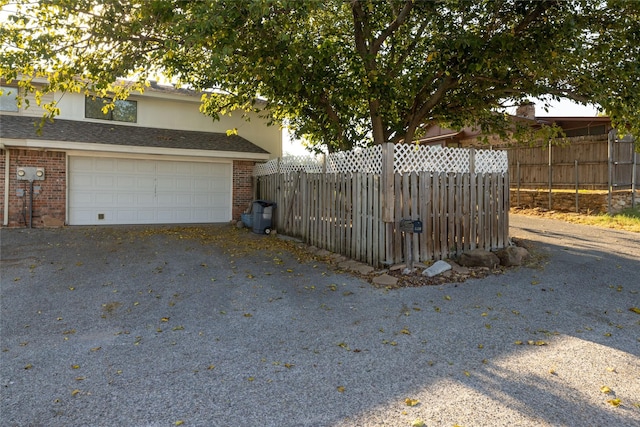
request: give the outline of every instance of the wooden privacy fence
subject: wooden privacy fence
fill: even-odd
[[[554,190],[574,190],[577,198],[579,190],[607,190],[611,199],[612,192],[627,191],[631,193],[632,203],[635,207],[635,195],[640,179],[640,156],[636,150],[636,144],[630,135],[620,139],[614,130],[607,135],[567,138],[567,144],[554,145],[550,142],[533,146],[508,148],[510,179],[516,193],[515,205],[520,206],[520,190],[547,190],[549,194],[549,209],[552,209],[551,194]]]
[[[426,261],[448,258],[474,248],[493,249],[504,247],[508,241],[509,184],[506,153],[501,151],[385,144],[368,149],[329,155],[322,159],[289,157],[270,161],[255,167],[257,194],[260,199],[277,202],[277,207],[273,212],[272,223],[279,233],[299,237],[308,243],[375,266],[399,263],[407,260]],[[423,233],[405,233],[400,231],[399,224],[402,219],[421,220]]]

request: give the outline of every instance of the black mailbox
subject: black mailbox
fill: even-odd
[[[401,220],[400,223],[400,231],[407,233],[422,233],[423,229],[423,225],[421,221],[419,220]]]

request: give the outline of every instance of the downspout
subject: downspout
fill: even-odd
[[[9,180],[10,174],[9,170],[10,164],[10,151],[1,143],[0,148],[5,150],[5,175],[4,180],[5,178],[4,199],[3,204],[4,208],[3,217],[3,225],[4,227],[8,226],[9,208],[9,192],[10,184]]]

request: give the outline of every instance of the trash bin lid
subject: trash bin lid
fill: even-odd
[[[274,202],[263,200],[257,200],[253,201],[254,204],[258,204],[262,206],[263,207],[267,207],[271,206],[276,207],[276,203]]]

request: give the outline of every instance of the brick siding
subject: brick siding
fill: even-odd
[[[251,207],[251,203],[253,199],[253,179],[252,174],[255,162],[251,161],[233,161],[233,196],[232,219],[239,220],[241,214]]]
[[[31,223],[33,227],[54,226],[62,226],[65,220],[66,212],[66,156],[65,152],[34,150],[10,149],[9,181],[8,222],[8,227],[22,227],[29,226],[30,185],[29,181],[18,180],[16,173],[18,166],[29,167],[43,167],[45,171],[45,179],[41,181],[34,181],[33,208]],[[5,162],[7,150],[3,150],[0,156],[0,212],[4,215],[5,189]],[[22,196],[17,195],[21,192]]]

